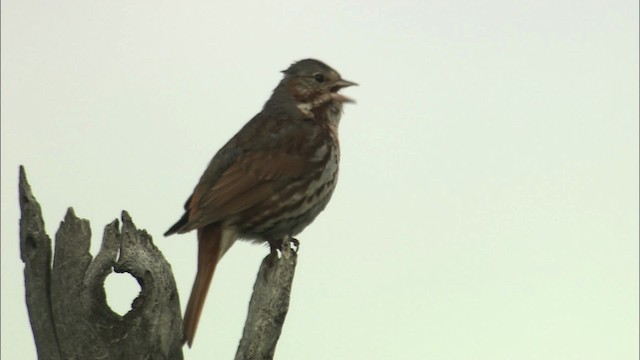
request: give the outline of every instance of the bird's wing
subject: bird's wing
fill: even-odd
[[[189,230],[201,227],[211,223],[220,221],[266,201],[284,184],[300,178],[310,171],[311,162],[302,155],[271,151],[265,152],[254,152],[240,157],[232,164],[212,183],[202,182],[196,187],[189,205],[189,219],[184,230]]]

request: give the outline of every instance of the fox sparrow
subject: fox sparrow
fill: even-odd
[[[350,98],[338,93],[340,89],[357,84],[342,79],[337,72],[322,62],[314,59],[304,59],[293,64],[283,72],[284,76],[261,111],[218,151],[211,161],[185,205],[185,215],[164,234],[184,233],[197,229],[199,247],[198,254],[198,270],[184,318],[183,340],[191,346],[207,292],[217,263],[237,238],[258,242],[268,242],[272,249],[280,248],[284,236],[294,236],[307,227],[327,205],[336,185],[339,157],[338,127],[343,103],[352,102]]]

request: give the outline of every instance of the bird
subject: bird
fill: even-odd
[[[217,264],[234,242],[239,239],[260,243],[268,243],[272,251],[280,248],[285,237],[293,237],[301,232],[325,209],[336,187],[340,154],[338,135],[338,127],[345,103],[354,103],[353,99],[339,93],[341,89],[358,84],[341,78],[340,74],[322,61],[308,58],[295,62],[282,72],[283,76],[260,112],[249,121],[215,154],[184,206],[184,214],[164,235],[183,234],[197,229],[198,244],[197,272],[184,317],[182,342],[192,346],[205,299]]]

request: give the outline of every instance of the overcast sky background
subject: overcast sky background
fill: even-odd
[[[276,359],[638,359],[638,1],[369,1],[273,1],[269,2],[2,0],[2,160],[1,223],[2,285],[2,359],[36,358],[26,310],[18,238],[17,165],[24,164],[34,192],[43,209],[48,233],[52,238],[69,205],[92,223],[94,252],[99,246],[104,226],[127,209],[138,227],[147,230],[173,267],[184,309],[196,271],[196,234],[165,238],[160,235],[181,216],[183,205],[212,156],[263,105],[290,62],[308,57],[321,59],[361,86],[343,91],[359,102],[346,107],[341,126],[342,163],[339,185],[327,210],[299,237],[302,243],[289,313],[276,353]],[[238,242],[217,269],[193,348],[184,352],[187,359],[233,359],[241,333],[255,276],[267,248]],[[111,275],[107,287],[110,304],[123,314],[136,294],[135,282],[126,275]]]

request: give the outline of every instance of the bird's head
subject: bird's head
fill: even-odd
[[[312,113],[329,105],[340,108],[343,103],[353,103],[354,100],[339,93],[340,90],[347,87],[357,85],[356,83],[342,79],[339,73],[324,63],[314,59],[305,59],[294,63],[287,69],[283,71],[284,77],[279,87],[286,89],[287,93],[295,100],[299,108],[303,113],[307,112]]]

